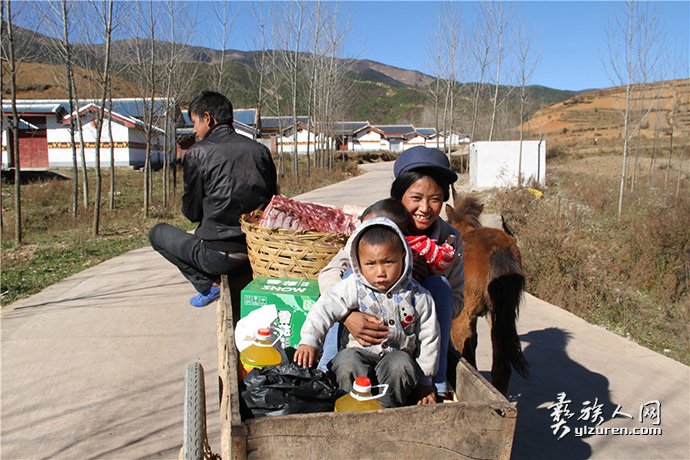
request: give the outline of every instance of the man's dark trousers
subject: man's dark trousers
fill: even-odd
[[[214,283],[218,283],[222,274],[226,274],[232,277],[247,273],[251,270],[247,255],[243,253],[226,253],[209,248],[196,236],[166,223],[155,224],[149,233],[149,239],[153,248],[169,261],[174,264],[191,283],[198,292],[206,294]]]

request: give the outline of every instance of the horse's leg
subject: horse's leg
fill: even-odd
[[[476,296],[468,296],[466,291],[464,308],[458,317],[453,320],[451,330],[451,341],[456,349],[470,364],[476,368],[476,361],[475,354],[477,343],[477,336],[476,327],[477,319],[483,307]]]

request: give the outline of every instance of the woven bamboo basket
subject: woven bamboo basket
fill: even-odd
[[[263,211],[257,210],[247,214],[242,215],[240,219],[241,227],[246,236],[249,258],[254,277],[262,276],[309,279],[317,279],[319,273],[343,246],[347,240],[347,236],[343,234],[324,233],[265,227],[258,225]]]

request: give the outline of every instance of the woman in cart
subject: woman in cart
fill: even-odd
[[[450,338],[451,321],[458,316],[464,305],[464,281],[462,240],[459,233],[440,217],[442,204],[450,198],[450,187],[457,179],[457,174],[452,170],[445,154],[437,149],[418,146],[404,151],[394,164],[395,179],[392,185],[390,194],[392,198],[401,202],[410,215],[412,223],[411,234],[428,237],[436,245],[449,244],[454,248],[454,259],[440,270],[436,264],[429,265],[423,256],[415,256],[414,276],[432,295],[436,308],[436,314],[440,327],[440,344],[441,348],[438,371],[433,379],[438,401],[448,397],[448,389],[446,380],[447,354]],[[379,344],[387,338],[388,328],[373,317],[353,310],[342,323],[363,346]],[[322,293],[340,279],[349,267],[347,263],[337,255],[318,277]],[[327,338],[322,363],[331,359],[337,350]]]

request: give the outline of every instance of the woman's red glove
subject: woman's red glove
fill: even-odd
[[[404,237],[414,254],[424,257],[428,265],[434,270],[438,272],[443,271],[450,267],[454,259],[455,253],[453,247],[448,243],[440,245],[435,241],[424,235],[418,236],[410,236]]]

